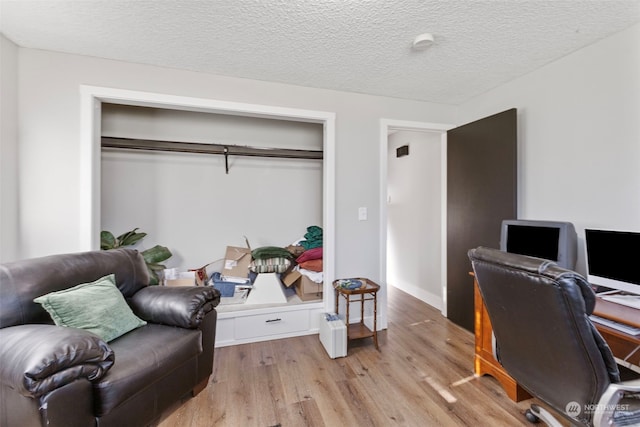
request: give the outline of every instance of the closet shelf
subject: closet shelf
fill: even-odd
[[[236,145],[208,143],[198,143],[154,140],[123,138],[105,137],[101,137],[101,148],[152,151],[175,152],[205,154],[210,154],[225,155],[225,161],[226,171],[228,174],[228,156],[233,155],[240,156],[259,157],[320,160],[323,159],[323,151],[319,150],[310,150],[258,147],[242,146]]]

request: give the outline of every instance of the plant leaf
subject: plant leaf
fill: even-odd
[[[151,263],[146,266],[151,270],[155,271],[155,272],[164,270],[165,268],[166,270],[166,266],[162,264],[157,264]]]
[[[116,240],[112,233],[108,231],[101,231],[100,236],[100,247],[102,250],[106,250],[113,249],[116,247]]]
[[[122,241],[121,246],[131,246],[133,245],[142,239],[148,234],[146,233],[135,233],[130,235],[128,235],[125,240],[124,238]]]
[[[121,246],[123,241],[128,238],[128,236],[134,233],[138,229],[136,228],[134,229],[126,232],[118,236],[116,239],[119,245]]]
[[[157,285],[159,284],[159,280],[158,276],[156,272],[149,268],[148,269],[150,278],[149,283],[149,285]]]
[[[134,244],[138,241],[146,236],[146,233],[139,233],[135,232],[140,228],[134,228],[134,229],[123,234],[117,237],[117,239],[119,246],[130,246]]]
[[[156,264],[166,260],[172,256],[172,254],[168,248],[160,245],[157,245],[153,247],[146,250],[142,252],[142,254],[147,264]]]

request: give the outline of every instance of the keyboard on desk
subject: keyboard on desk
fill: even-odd
[[[590,316],[591,321],[611,328],[624,333],[634,336],[640,335],[640,328],[636,327],[626,324],[614,321],[610,319],[605,318],[594,315]]]
[[[600,297],[604,300],[640,310],[640,295],[604,295]]]

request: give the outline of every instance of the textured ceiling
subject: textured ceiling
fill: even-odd
[[[298,85],[451,104],[458,104],[588,45],[640,22],[640,0],[559,0],[497,0],[493,1],[379,0],[155,0],[90,0],[62,1],[0,0],[0,32],[20,46],[231,76]],[[417,52],[410,49],[414,37],[423,32],[433,33],[436,42],[429,50]]]

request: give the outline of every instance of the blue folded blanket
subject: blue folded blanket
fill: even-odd
[[[361,280],[355,279],[341,279],[336,282],[336,287],[338,287],[344,289],[348,289],[350,290],[357,289],[363,286],[363,284]]]

